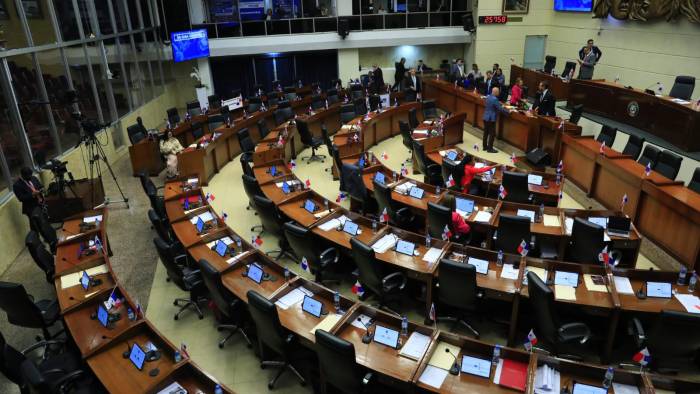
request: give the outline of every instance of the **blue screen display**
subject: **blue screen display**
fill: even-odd
[[[224,257],[226,254],[228,250],[228,246],[223,242],[218,240],[215,249],[217,253],[218,254],[222,257]]]
[[[593,0],[554,0],[554,11],[563,11],[586,12],[591,12],[592,10]]]
[[[90,277],[87,273],[86,271],[83,271],[80,282],[85,291],[86,290],[89,288],[90,284]]]
[[[105,307],[104,306],[100,304],[98,307],[97,314],[97,318],[100,323],[105,327],[108,327],[109,321],[109,314]]]
[[[171,41],[173,56],[173,60],[176,62],[180,62],[203,57],[208,57],[210,53],[209,49],[207,29],[198,29],[200,30],[195,30],[171,33]]]
[[[305,202],[304,208],[310,213],[312,213],[316,210],[316,206],[313,201],[307,199]]]
[[[134,343],[131,350],[129,358],[130,360],[137,369],[142,370],[146,356],[145,353],[138,344]]]
[[[376,183],[384,184],[385,182],[385,177],[383,173],[379,172],[378,171],[375,175],[374,180],[378,182]]]
[[[322,312],[322,304],[321,302],[310,297],[305,295],[302,306],[302,310],[316,317],[320,317]]]
[[[248,268],[248,270],[247,277],[259,284],[260,284],[264,273],[261,267],[256,264],[251,264]]]

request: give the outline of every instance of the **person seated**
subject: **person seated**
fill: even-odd
[[[173,136],[173,132],[169,130],[166,137],[160,142],[160,152],[166,157],[166,176],[168,179],[172,179],[178,176],[178,163],[177,154],[184,150],[184,149],[179,140]]]
[[[485,166],[478,168],[474,165],[476,164],[473,156],[469,155],[470,157],[466,159],[467,162],[464,168],[464,174],[461,180],[461,185],[463,193],[472,194],[479,194],[479,189],[477,185],[473,185],[471,184],[475,176],[479,174],[487,172],[496,167],[498,165]]]
[[[439,204],[451,210],[451,220],[452,228],[455,233],[454,236],[464,238],[470,233],[471,229],[469,225],[465,221],[460,214],[456,212],[456,201],[454,195],[447,192],[439,203]]]

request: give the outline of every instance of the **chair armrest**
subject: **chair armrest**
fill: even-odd
[[[202,282],[201,272],[198,270],[191,271],[186,268],[183,272],[183,281],[186,286],[190,289],[195,287]]]
[[[181,266],[186,267],[188,266],[188,256],[185,254],[180,254],[182,255],[175,256],[174,259],[175,263]],[[184,258],[184,263],[183,261]]]
[[[28,353],[33,351],[39,348],[43,347],[45,348],[51,345],[58,344],[64,345],[66,341],[62,340],[45,340],[36,343],[22,350],[21,352],[23,355],[27,355]]]
[[[399,290],[403,290],[407,283],[407,279],[404,274],[400,272],[396,272],[382,278],[382,287],[386,290],[390,288],[398,288]]]
[[[567,323],[558,328],[558,332],[559,338],[564,342],[568,342],[576,340],[583,344],[587,342],[591,335],[590,328],[583,323]]]
[[[54,382],[53,383],[55,387],[59,387],[61,388],[65,385],[79,379],[83,377],[85,371],[81,370],[76,370],[66,374]]]
[[[644,329],[641,322],[638,318],[633,318],[628,324],[628,334],[633,335],[637,347],[642,347],[646,341],[646,338],[645,334]]]
[[[319,256],[320,265],[322,266],[326,266],[328,264],[335,263],[338,261],[339,257],[339,253],[337,249],[332,247],[330,247],[322,252]]]

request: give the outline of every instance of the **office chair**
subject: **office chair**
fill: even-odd
[[[351,100],[355,100],[359,98],[364,98],[364,91],[362,85],[356,84],[352,84],[350,88],[350,98]]]
[[[55,229],[51,226],[47,217],[41,207],[36,207],[31,211],[30,216],[34,229],[39,232],[44,241],[49,245],[49,248],[52,254],[55,255],[57,246],[58,240]]]
[[[307,159],[307,163],[314,161],[319,161],[324,164],[325,159],[325,155],[321,154],[316,155],[316,150],[322,146],[324,142],[322,138],[314,137],[311,133],[308,127],[308,124],[305,120],[297,119],[296,124],[297,131],[299,132],[300,138],[305,147],[311,148],[312,152],[310,156],[301,159]]]
[[[291,86],[284,88],[285,98],[286,100],[291,102],[292,101],[296,100],[297,98],[296,88],[292,86]]]
[[[347,192],[348,197],[358,205],[360,213],[367,216],[374,216],[367,213],[369,212],[373,212],[375,207],[370,206],[372,200],[368,198],[368,193],[362,178],[362,171],[358,165],[353,164],[343,163],[340,172],[340,180],[343,187],[343,191]]]
[[[412,157],[413,148],[413,144],[412,131],[408,123],[402,120],[399,120],[399,126],[402,138],[402,143],[408,150]],[[405,161],[410,162],[411,160],[411,156]]]
[[[281,81],[277,80],[273,80],[271,84],[271,89],[274,91],[278,91],[282,90],[282,85]]]
[[[286,121],[294,118],[294,112],[293,112],[289,101],[281,101],[278,104],[278,108],[274,112],[274,116],[276,124],[280,125]]]
[[[259,132],[260,138],[261,140],[265,138],[269,133],[269,129],[265,120],[266,119],[262,119],[258,120],[257,125]]]
[[[652,169],[656,166],[660,153],[661,153],[660,149],[650,144],[647,144],[644,149],[641,156],[637,160],[637,162],[645,166],[649,164]]]
[[[392,199],[391,194],[392,190],[387,185],[379,183],[373,179],[373,185],[374,189],[373,194],[378,206],[377,209],[378,214],[381,214],[386,208],[390,223],[399,227],[409,230],[413,229],[415,220],[416,218],[408,207],[403,207],[399,208],[398,204]]]
[[[509,171],[504,171],[503,174],[502,184],[506,191],[506,196],[505,200],[508,201],[527,204],[533,204],[533,197],[529,191],[528,182],[528,174]]]
[[[144,132],[139,124],[135,124],[130,126],[127,128],[127,133],[131,144],[134,145],[146,138],[147,136]]]
[[[373,249],[356,238],[352,237],[350,241],[351,245],[351,255],[358,269],[359,275],[358,279],[362,286],[365,292],[359,299],[363,301],[368,298],[369,291],[373,293],[377,296],[379,304],[379,308],[387,310],[396,315],[399,314],[388,307],[388,303],[401,300],[402,294],[407,282],[407,279],[402,272],[395,272],[385,276],[382,271],[382,266],[377,260]]]
[[[221,106],[221,100],[219,96],[215,94],[213,95],[209,95],[208,98],[208,104],[210,109],[219,109]]]
[[[174,316],[174,320],[178,320],[181,314],[189,308],[193,308],[200,320],[203,319],[203,314],[200,308],[199,303],[205,300],[205,287],[199,270],[193,270],[188,267],[189,263],[187,253],[180,254],[181,250],[177,245],[167,242],[159,237],[155,237],[153,241],[161,262],[165,268],[169,281],[173,283],[182,291],[189,293],[189,298],[177,298],[173,301],[173,305],[180,306],[179,310]]]
[[[272,367],[280,368],[279,372],[268,382],[268,389],[273,390],[275,384],[279,378],[286,370],[290,370],[297,378],[302,386],[305,386],[306,381],[291,363],[292,360],[301,349],[298,345],[296,337],[282,326],[279,319],[277,308],[274,303],[253,290],[249,290],[247,294],[248,300],[248,310],[255,324],[258,339],[259,351],[262,360],[260,364],[261,368]],[[268,348],[278,355],[282,356],[283,361],[269,361],[265,360],[265,348]]]
[[[295,261],[296,257],[291,253],[291,249],[288,240],[286,239],[284,229],[285,219],[271,200],[263,196],[257,195],[253,197],[254,203],[253,207],[257,212],[260,219],[263,231],[272,234],[278,238],[278,245],[280,249],[268,251],[266,255],[278,254],[275,258],[276,262],[284,255]]]
[[[200,259],[199,263],[202,279],[209,292],[210,298],[218,309],[219,313],[216,317],[220,319],[217,328],[218,331],[229,331],[228,335],[219,341],[218,345],[221,350],[224,347],[225,343],[237,333],[240,333],[246,342],[248,347],[252,347],[252,344],[243,328],[245,310],[245,304],[226,289],[221,280],[221,273],[205,259]]]
[[[321,392],[325,393],[329,392],[327,385],[329,384],[347,394],[357,394],[366,392],[369,383],[372,377],[372,372],[367,372],[357,364],[354,346],[353,344],[322,329],[316,329],[315,334],[316,351],[319,360]]]
[[[330,138],[327,128],[324,123],[321,126],[321,137],[325,146],[326,146],[328,154],[332,158],[333,153],[332,150],[332,145],[333,147],[332,141]],[[333,167],[332,162],[330,167],[324,169],[325,172],[331,172]]]
[[[408,112],[408,122],[411,129],[411,130],[415,130],[418,127],[419,123],[417,116],[417,112],[416,108],[410,108]]]
[[[355,112],[355,106],[352,104],[343,104],[340,109],[340,117],[341,123],[346,124],[357,116]]]
[[[242,174],[242,179],[245,192],[249,200],[249,204],[246,206],[246,210],[249,210],[254,207],[254,197],[257,196],[265,197],[265,196],[261,189],[257,180],[254,176],[246,174]],[[255,214],[257,215],[257,211]]]
[[[415,158],[418,169],[424,176],[424,182],[434,186],[443,186],[444,181],[442,177],[442,172],[441,167],[437,164],[430,162],[425,154],[424,147],[419,141],[413,140],[413,155]]]
[[[255,144],[251,138],[248,128],[243,128],[238,130],[236,134],[241,150],[241,162],[252,163],[253,161],[253,154],[255,150]]]
[[[689,182],[687,187],[695,192],[700,194],[700,167],[696,168],[690,181]]]
[[[195,101],[191,101],[186,104],[186,112],[192,117],[197,116],[202,114],[202,110],[197,100],[193,100]]]
[[[156,231],[156,234],[162,239],[167,242],[179,243],[176,237],[172,234],[170,226],[167,220],[162,218],[157,214],[155,210],[149,209],[147,214],[152,226]]]
[[[567,261],[577,262],[587,264],[601,264],[599,260],[599,255],[606,245],[604,241],[604,229],[596,224],[580,218],[574,218],[574,222],[572,228],[571,238],[567,247]],[[621,253],[615,249],[609,252],[612,262],[619,262],[621,258]]]
[[[339,90],[342,89],[342,80],[340,79],[332,79],[330,83],[330,85],[331,87]]]
[[[311,272],[314,276],[316,282],[320,283],[329,279],[325,278],[325,272],[338,262],[339,256],[339,251],[332,247],[324,249],[317,239],[310,230],[299,226],[291,222],[286,222],[283,226],[285,236],[292,249],[300,262],[305,256]]]
[[[327,99],[329,105],[331,105],[340,101],[340,100],[337,89],[334,88],[332,89],[327,90],[326,95],[326,101]]]
[[[653,168],[655,171],[674,181],[678,173],[683,159],[684,158],[668,150],[663,150],[659,155],[656,164]]]
[[[262,105],[262,99],[259,97],[250,97],[248,100],[247,112],[250,114],[254,113],[260,110],[260,109]]]
[[[0,308],[6,312],[9,323],[17,326],[41,329],[45,340],[49,340],[64,330],[52,335],[48,328],[53,326],[61,317],[58,302],[55,300],[41,300],[34,302],[33,297],[27,293],[23,285],[21,284],[0,281]]]
[[[632,160],[637,160],[642,150],[645,140],[644,138],[630,133],[628,141],[625,146],[622,152],[625,155],[631,156]]]
[[[428,232],[433,239],[442,239],[445,226],[449,228],[452,234],[449,241],[468,244],[471,239],[471,232],[466,236],[462,236],[454,231],[452,223],[452,209],[432,202],[428,202],[427,213]]]
[[[528,293],[531,305],[534,312],[534,319],[536,323],[535,331],[538,338],[538,344],[537,346],[551,351],[555,356],[577,360],[582,360],[581,357],[564,353],[575,345],[585,345],[591,337],[591,331],[584,323],[576,322],[562,324],[555,312],[554,297],[553,290],[549,287],[533,272],[528,272],[527,276],[528,282]]]
[[[199,141],[204,135],[204,131],[203,129],[202,122],[197,121],[193,121],[191,124],[191,133],[195,142]]]
[[[321,96],[317,94],[313,94],[312,99],[311,106],[313,110],[324,109],[325,107],[325,102]]]
[[[167,119],[173,127],[178,123],[180,122],[180,117],[177,108],[173,107],[166,110]]]
[[[220,108],[220,114],[222,117],[222,119],[225,123],[226,121],[226,120],[230,119],[230,113],[229,106],[225,105]]]
[[[268,107],[273,107],[278,105],[280,101],[278,93],[275,91],[271,91],[266,94],[267,104]]]
[[[165,208],[164,197],[157,192],[158,188],[153,183],[150,178],[146,178],[142,181],[144,182],[143,186],[150,203],[152,209],[162,218],[167,218],[167,213]]]
[[[362,98],[357,98],[353,100],[354,110],[355,114],[360,115],[366,114],[368,111],[367,105],[366,101],[364,97],[360,97]]]
[[[381,103],[381,99],[379,95],[375,94],[369,95],[369,99],[370,111],[376,111],[381,108],[380,107]]]
[[[607,147],[612,147],[616,137],[617,129],[613,127],[607,125],[603,125],[600,132],[596,138],[596,141],[600,142],[604,142]]]
[[[677,76],[675,79],[674,84],[668,96],[685,100],[691,100],[695,85],[695,77],[691,76]]]
[[[570,115],[569,122],[570,122],[577,125],[582,115],[583,109],[583,105],[581,104],[576,104],[578,105],[574,105]]]
[[[505,253],[518,254],[518,247],[523,240],[530,243],[530,250],[534,250],[535,246],[535,239],[531,233],[531,223],[529,218],[514,215],[500,214],[498,228],[494,235],[495,245],[495,250],[500,250]]]
[[[551,74],[554,69],[556,65],[556,58],[555,56],[547,55],[546,57],[545,55],[544,73],[549,74]]]
[[[464,175],[464,170],[466,163],[466,159],[471,160],[471,156],[467,155],[464,159],[459,162],[450,161],[447,157],[443,157],[441,168],[441,173],[443,180],[447,180],[451,175],[456,185],[450,187],[449,190],[462,191],[462,187],[461,183]],[[469,187],[471,188],[473,186],[475,188],[479,187],[475,184],[469,186]],[[470,194],[475,194],[470,189],[469,191]]]
[[[564,69],[561,75],[563,77],[567,77],[570,75],[575,75],[576,63],[574,62],[566,61]]]
[[[256,97],[261,97],[263,94],[264,96],[264,86],[261,84],[254,84],[252,88],[253,95]]]
[[[54,280],[55,266],[54,257],[44,246],[39,237],[38,233],[34,231],[30,231],[25,238],[25,245],[37,266],[44,272],[46,280],[49,284],[53,284]]]
[[[440,305],[447,306],[449,310],[455,310],[458,314],[456,317],[441,315],[436,316],[438,322],[445,321],[449,321],[455,324],[459,323],[466,328],[478,339],[480,335],[478,331],[473,326],[467,322],[465,318],[468,314],[476,312],[477,300],[480,296],[477,291],[476,268],[473,264],[461,263],[446,259],[441,259],[438,274],[438,300]],[[436,312],[442,310],[438,307]]]
[[[207,120],[208,125],[208,129],[210,133],[214,133],[218,128],[224,125],[225,120],[223,115],[218,114],[216,115],[210,115]]]
[[[437,118],[439,117],[437,109],[435,100],[431,99],[429,100],[423,100],[422,105],[423,118],[426,119],[432,119]]]

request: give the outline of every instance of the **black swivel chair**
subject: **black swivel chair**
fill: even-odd
[[[572,228],[571,238],[566,251],[567,261],[577,262],[587,264],[600,264],[599,259],[599,255],[606,245],[604,241],[604,229],[596,224],[581,218],[574,218],[574,222]],[[612,261],[620,262],[621,253],[615,249],[609,252]]]
[[[57,246],[58,240],[55,229],[51,226],[47,217],[43,211],[41,207],[36,207],[31,211],[30,216],[34,229],[39,232],[39,233],[44,240],[49,246],[51,253],[55,255]]]
[[[340,100],[337,89],[328,89],[326,93],[326,99],[329,105],[331,105],[340,101]]]
[[[570,353],[576,354],[577,352],[567,353],[576,345],[580,346],[586,344],[591,336],[591,331],[584,323],[576,322],[564,324],[560,322],[555,310],[554,297],[553,290],[549,287],[533,272],[528,272],[527,276],[528,282],[528,293],[531,305],[534,312],[535,330],[538,340],[537,346],[549,351],[555,355],[560,357],[580,360],[581,358]]]
[[[390,219],[390,223],[399,227],[410,230],[414,228],[415,217],[408,207],[401,207],[392,199],[391,194],[392,190],[386,185],[373,180],[373,185],[374,189],[373,194],[378,206],[377,211],[380,215],[385,208]]]
[[[58,302],[55,300],[40,300],[35,302],[32,296],[28,294],[22,284],[3,282],[0,281],[0,309],[4,310],[10,324],[22,327],[41,329],[45,340],[50,340],[59,333],[52,335],[48,329],[61,319]]]
[[[294,260],[295,256],[291,252],[290,246],[285,236],[284,229],[284,225],[285,221],[282,215],[272,201],[264,196],[256,195],[254,198],[254,204],[253,206],[256,210],[261,222],[264,231],[273,235],[279,239],[279,244],[280,249],[267,252],[268,255],[278,253],[274,260],[279,260],[284,254]]]
[[[429,99],[431,100],[425,100],[422,102],[422,106],[423,118],[426,119],[430,119],[437,118],[439,117],[437,109],[435,100]]]
[[[404,88],[403,91],[404,96],[403,99],[404,102],[416,102],[417,100],[417,93],[415,90],[408,88]]]
[[[576,124],[579,122],[583,112],[583,106],[582,104],[578,104],[573,106],[569,120],[571,123]]]
[[[276,124],[280,125],[286,121],[294,118],[294,112],[293,112],[289,101],[282,101],[278,103],[278,108],[274,112],[274,116]]]
[[[36,265],[45,273],[46,281],[52,285],[54,281],[55,266],[54,257],[44,246],[39,237],[38,233],[34,231],[30,231],[25,238],[25,244]]]
[[[250,97],[248,100],[247,112],[251,114],[257,112],[262,106],[262,101],[260,97]]]
[[[191,101],[186,104],[186,112],[192,117],[199,115],[203,114],[202,113],[199,103],[197,100],[193,100],[195,101]]]
[[[262,119],[258,120],[257,125],[259,132],[260,138],[263,139],[268,135],[269,131],[269,129],[265,120],[266,119]]]
[[[357,204],[351,204],[351,206],[359,206],[360,213],[366,216],[374,216],[368,213],[376,211],[376,206],[372,205],[373,200],[368,197],[367,189],[362,178],[362,171],[358,165],[346,163],[342,165],[340,172],[340,181],[343,186],[341,190],[345,191],[350,199]]]
[[[310,156],[306,157],[308,163],[315,161],[319,161],[324,164],[325,159],[325,155],[320,154],[316,155],[316,150],[322,146],[324,142],[322,138],[316,137],[313,136],[310,131],[307,122],[301,119],[297,119],[296,124],[297,131],[299,132],[300,138],[305,147],[311,148],[312,152]]]
[[[250,136],[248,128],[242,128],[236,133],[240,148],[241,148],[241,156],[240,160],[243,166],[244,161],[249,167],[253,160],[253,154],[255,150],[255,144]],[[244,168],[244,173],[251,173],[246,169]]]
[[[545,57],[544,72],[547,74],[551,74],[554,69],[556,65],[556,58],[555,56],[547,55]]]
[[[412,132],[410,127],[408,123],[402,120],[399,120],[399,126],[402,137],[402,143],[409,151],[412,155],[413,149],[413,143]],[[411,156],[405,161],[407,162],[411,162]]]
[[[369,246],[355,238],[351,238],[351,253],[353,260],[357,266],[359,274],[358,279],[365,291],[364,295],[360,299],[365,300],[370,292],[374,293],[378,298],[379,308],[383,308],[397,314],[387,307],[388,303],[401,300],[402,294],[407,282],[407,278],[400,272],[395,272],[385,276],[382,271],[382,265],[377,261],[374,250]]]
[[[210,109],[219,109],[221,106],[221,100],[219,96],[215,94],[213,95],[209,95],[208,98],[208,104]]]
[[[655,166],[653,167],[655,171],[674,181],[678,173],[683,159],[684,158],[668,150],[665,150],[659,154],[657,162]]]
[[[438,297],[439,306],[446,306],[448,310],[456,311],[457,315],[453,317],[439,314],[442,308],[436,308],[438,322],[443,321],[449,321],[463,325],[478,339],[480,335],[478,331],[471,326],[465,319],[467,315],[476,312],[477,304],[477,300],[482,297],[477,290],[476,267],[470,264],[462,263],[446,259],[441,259],[438,275]]]
[[[509,171],[504,171],[503,175],[502,184],[506,191],[506,195],[505,200],[508,201],[527,204],[533,204],[533,199],[532,195],[529,191],[528,182],[528,174]]]
[[[218,114],[216,115],[210,115],[207,120],[208,128],[209,132],[212,133],[218,129],[220,127],[224,125],[225,120],[223,115]]]
[[[162,218],[167,218],[167,213],[165,207],[164,197],[158,194],[158,189],[149,177],[143,180],[143,186],[150,203],[152,209]]]
[[[564,69],[561,75],[563,77],[568,77],[569,75],[573,75],[575,72],[576,67],[576,63],[574,62],[566,61]]]
[[[322,124],[321,127],[322,140],[327,149],[328,154],[332,159],[333,155],[333,144],[325,124]],[[331,166],[327,168],[324,169],[325,172],[331,172],[333,167],[332,163]]]
[[[221,280],[221,273],[205,259],[200,259],[199,263],[202,279],[209,292],[210,297],[216,306],[219,312],[220,322],[217,327],[217,331],[228,330],[229,334],[218,343],[219,348],[223,348],[226,342],[235,334],[240,332],[249,347],[252,347],[252,344],[242,327],[244,315],[244,303],[228,291],[224,286]]]
[[[451,190],[462,191],[461,181],[464,175],[464,169],[466,165],[466,160],[471,160],[471,156],[467,156],[467,157],[459,162],[454,162],[445,157],[444,156],[441,168],[441,172],[443,180],[447,180],[451,176],[455,183],[454,186],[449,187]],[[469,187],[474,187],[475,189],[478,187],[475,183]],[[475,194],[471,190],[467,191],[471,194]]]
[[[622,152],[625,155],[631,156],[632,160],[637,160],[642,150],[645,140],[644,138],[633,134],[630,134],[628,141],[625,146]]]
[[[534,238],[531,233],[531,223],[529,218],[514,215],[500,214],[497,231],[494,236],[495,244],[495,250],[500,250],[505,253],[518,254],[517,248],[523,240],[530,243],[530,250],[533,250],[535,246]]]
[[[194,121],[191,124],[191,133],[194,140],[197,141],[203,137],[204,135],[204,130],[202,124],[202,122]]]
[[[674,84],[668,96],[685,100],[690,100],[692,96],[694,90],[695,84],[695,77],[691,76],[676,76]]]
[[[332,247],[324,249],[322,246],[310,230],[299,226],[291,222],[286,222],[283,227],[286,239],[300,262],[305,256],[308,263],[311,273],[314,274],[316,282],[328,281],[324,274],[328,269],[332,270],[333,266],[338,262],[339,257],[339,253],[337,249]]]
[[[173,301],[173,305],[180,306],[179,310],[174,316],[174,320],[178,320],[181,314],[189,308],[193,308],[200,320],[203,319],[203,314],[199,304],[205,300],[205,287],[199,270],[193,270],[188,267],[188,258],[187,254],[180,254],[180,247],[175,244],[167,242],[159,237],[155,237],[153,241],[161,262],[166,269],[168,279],[183,291],[189,293],[189,298],[177,298]]]
[[[286,370],[290,370],[297,378],[303,387],[307,382],[291,363],[293,359],[297,356],[300,349],[295,336],[284,328],[280,322],[277,308],[274,303],[253,290],[249,290],[247,294],[248,300],[248,310],[255,324],[258,335],[259,352],[261,356],[261,368],[270,367],[280,368],[279,372],[268,382],[268,389],[273,390],[275,384],[279,378]],[[266,347],[282,357],[282,361],[269,361],[265,360],[265,351]]]
[[[140,124],[134,124],[136,125],[132,125],[127,128],[127,132],[130,142],[132,145],[136,144],[146,138],[147,136]]]
[[[355,112],[355,108],[353,104],[343,104],[340,109],[340,117],[341,123],[346,124],[357,116]]]
[[[177,108],[172,107],[166,110],[167,119],[173,127],[178,123],[180,122],[180,117]]]
[[[364,97],[353,99],[354,111],[357,115],[366,114],[368,111],[367,105],[366,101]]]
[[[424,147],[419,141],[413,140],[413,154],[415,158],[418,169],[424,176],[424,182],[434,186],[442,186],[444,182],[442,175],[441,166],[435,163],[429,162],[429,160],[425,154]]]
[[[296,87],[291,86],[284,88],[285,98],[288,101],[293,101],[297,99]]]
[[[172,233],[170,225],[167,219],[162,218],[157,214],[155,210],[149,209],[147,214],[152,226],[160,238],[167,242],[173,242],[177,243],[179,242],[175,236]]]
[[[358,98],[364,98],[364,93],[362,85],[358,84],[352,84],[350,88],[350,100],[354,100]]]
[[[267,105],[269,107],[273,107],[278,105],[280,101],[278,93],[279,92],[273,91],[266,93]]]
[[[249,210],[254,207],[254,197],[256,196],[265,197],[256,178],[253,176],[246,174],[242,174],[242,179],[245,192],[249,200],[249,203],[246,209]]]
[[[313,94],[312,99],[311,106],[313,110],[317,110],[325,108],[325,102],[321,96],[317,94]]]
[[[408,112],[408,122],[411,129],[411,130],[415,130],[418,127],[419,123],[417,116],[417,112],[416,108],[410,108]]]
[[[688,188],[700,194],[700,167],[698,167],[694,172],[692,177],[688,184]]]
[[[316,352],[319,360],[321,393],[325,393],[329,392],[326,386],[330,384],[335,388],[347,394],[358,394],[368,392],[368,385],[372,377],[372,373],[366,371],[357,364],[356,359],[355,349],[353,344],[326,331],[318,328],[315,333]]]
[[[603,125],[599,134],[596,139],[599,142],[604,142],[607,147],[612,147],[616,137],[617,129],[613,127],[607,125]]]
[[[641,155],[637,160],[637,162],[645,166],[648,165],[652,168],[655,168],[661,151],[656,147],[650,144],[647,144],[644,149]]]

